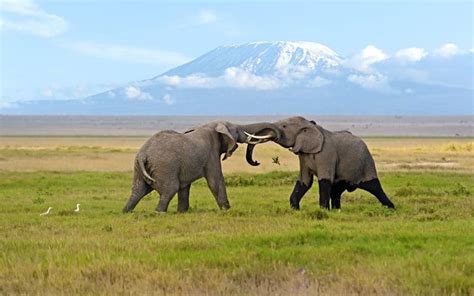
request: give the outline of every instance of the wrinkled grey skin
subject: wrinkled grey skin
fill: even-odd
[[[274,141],[298,155],[300,164],[300,174],[290,199],[291,208],[299,209],[299,203],[303,196],[309,189],[313,182],[313,175],[317,176],[320,193],[320,206],[329,210],[329,199],[333,208],[340,208],[340,196],[345,190],[352,191],[358,188],[368,191],[377,197],[382,204],[390,208],[394,208],[393,204],[384,193],[379,181],[374,161],[365,143],[359,138],[347,131],[331,132],[318,125],[313,121],[309,121],[302,117],[292,117],[272,123],[280,132],[280,139]],[[252,156],[253,145],[249,145],[247,149],[247,160],[250,164],[255,165]]]
[[[237,143],[243,143],[249,140],[244,131],[253,134],[264,130],[275,137],[279,136],[276,131],[270,132],[268,123],[264,123],[244,125],[238,125],[227,122],[212,122],[183,133],[169,130],[158,132],[145,142],[137,154],[135,159],[133,180],[131,196],[123,209],[123,213],[132,211],[142,198],[153,190],[157,191],[160,197],[156,212],[166,212],[169,204],[174,195],[178,192],[178,212],[186,212],[189,208],[189,195],[191,183],[202,177],[206,178],[208,185],[220,209],[229,209],[230,205],[227,196],[221,165],[220,156],[225,153],[224,159],[230,157],[237,147]]]

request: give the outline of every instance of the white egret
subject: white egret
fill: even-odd
[[[79,213],[80,209],[80,204],[78,204],[77,203],[76,208],[74,211],[75,213]]]
[[[42,216],[49,215],[49,214],[53,208],[51,207],[49,207],[47,211],[43,213],[40,214],[40,216]]]

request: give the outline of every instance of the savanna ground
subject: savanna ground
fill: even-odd
[[[256,169],[245,164],[243,147],[223,163],[231,209],[225,212],[219,210],[204,181],[200,180],[191,187],[191,210],[185,214],[176,214],[176,199],[165,216],[153,214],[158,199],[155,192],[144,198],[133,214],[120,214],[130,191],[132,159],[145,138],[98,137],[2,137],[0,145],[0,294],[235,294],[266,295],[417,294],[466,295],[474,293],[474,155],[472,139],[442,138],[366,138],[367,142],[375,158],[385,190],[397,207],[396,212],[382,208],[374,197],[360,190],[342,195],[342,212],[318,210],[316,184],[303,199],[301,212],[289,210],[288,198],[297,175],[298,164],[295,156],[273,144],[260,145],[255,150],[255,159],[263,163]],[[49,206],[54,207],[50,216],[39,217]],[[76,203],[80,203],[82,208],[79,214],[72,213]],[[271,159],[278,155],[279,165]]]

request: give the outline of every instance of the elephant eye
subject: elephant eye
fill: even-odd
[[[307,129],[303,129],[303,132],[307,132]]]
[[[288,126],[284,125],[281,127],[285,128]]]

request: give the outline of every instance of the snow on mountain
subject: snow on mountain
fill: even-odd
[[[237,68],[243,71],[259,76],[270,75],[284,71],[290,68],[301,68],[307,71],[312,71],[334,67],[341,65],[342,59],[333,50],[319,43],[307,42],[288,42],[281,41],[277,42],[256,42],[239,45],[221,46],[188,63],[173,69],[159,76],[186,76],[200,73],[199,74],[211,76],[218,76],[224,74],[226,69],[233,68]]]
[[[257,90],[268,90],[296,86],[320,87],[331,83],[328,77],[332,76],[344,65],[344,60],[336,52],[324,45],[312,42],[289,42],[280,41],[276,42],[258,42],[219,47],[182,66],[177,67],[151,79],[134,83],[134,87],[147,88],[159,85],[164,85],[174,88],[220,88],[224,87],[239,88],[249,88]]]

